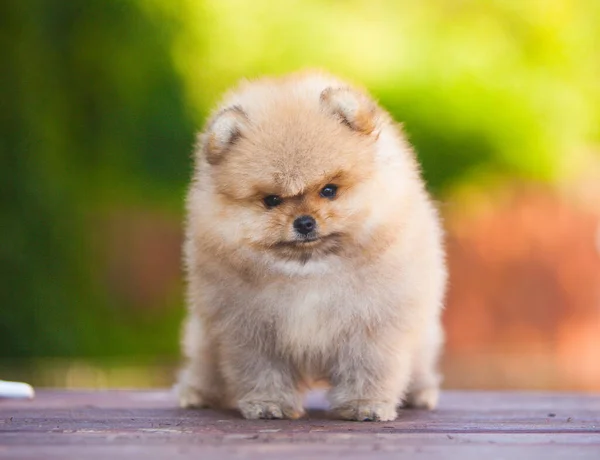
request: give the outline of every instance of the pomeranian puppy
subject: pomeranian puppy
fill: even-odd
[[[183,350],[188,362],[179,376],[178,390],[181,407],[237,408],[246,419],[297,418],[303,414],[303,391],[325,381],[332,410],[341,418],[362,421],[394,421],[399,405],[432,409],[437,403],[440,378],[436,366],[443,338],[440,320],[446,281],[446,270],[439,217],[426,191],[415,156],[397,124],[367,94],[327,74],[305,73],[245,82],[226,96],[197,141],[194,176],[187,199],[187,237],[184,249],[188,283],[188,315],[184,325]]]

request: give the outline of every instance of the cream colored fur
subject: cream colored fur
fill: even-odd
[[[414,155],[396,123],[367,94],[323,73],[305,73],[244,83],[227,95],[199,138],[195,156],[195,172],[187,200],[187,236],[185,254],[188,283],[188,316],[184,326],[183,351],[187,361],[177,384],[181,406],[237,407],[246,418],[297,418],[303,414],[303,392],[315,384],[327,383],[332,410],[342,419],[394,421],[399,404],[424,408],[435,408],[440,380],[436,365],[443,340],[440,318],[446,281],[442,233],[438,215],[424,187]],[[302,243],[292,227],[293,220],[303,214],[316,218],[319,241]],[[318,192],[329,182],[339,186],[335,199],[322,198]],[[266,195],[280,195],[284,202],[269,210],[262,201]]]

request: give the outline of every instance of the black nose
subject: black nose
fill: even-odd
[[[299,233],[303,235],[306,235],[310,233],[315,230],[316,226],[316,222],[314,218],[307,215],[296,218],[293,224],[294,229]]]

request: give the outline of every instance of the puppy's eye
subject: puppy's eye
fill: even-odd
[[[336,196],[338,187],[336,185],[332,184],[328,184],[321,190],[320,195],[325,198],[333,198]]]
[[[269,195],[263,199],[264,204],[269,208],[271,208],[275,207],[279,205],[283,202],[283,200],[280,196],[276,195]]]

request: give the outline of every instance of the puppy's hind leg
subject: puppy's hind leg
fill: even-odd
[[[176,388],[180,406],[184,408],[219,407],[226,405],[226,388],[218,364],[218,351],[216,347],[211,345],[204,334],[201,320],[191,314],[186,321],[183,339],[183,346],[187,361],[179,376]]]
[[[420,343],[417,348],[413,357],[411,378],[407,394],[404,399],[405,407],[419,409],[434,409],[437,405],[439,397],[439,388],[441,381],[441,377],[438,371],[438,360],[443,341],[443,333],[439,322],[432,330],[427,340]]]

